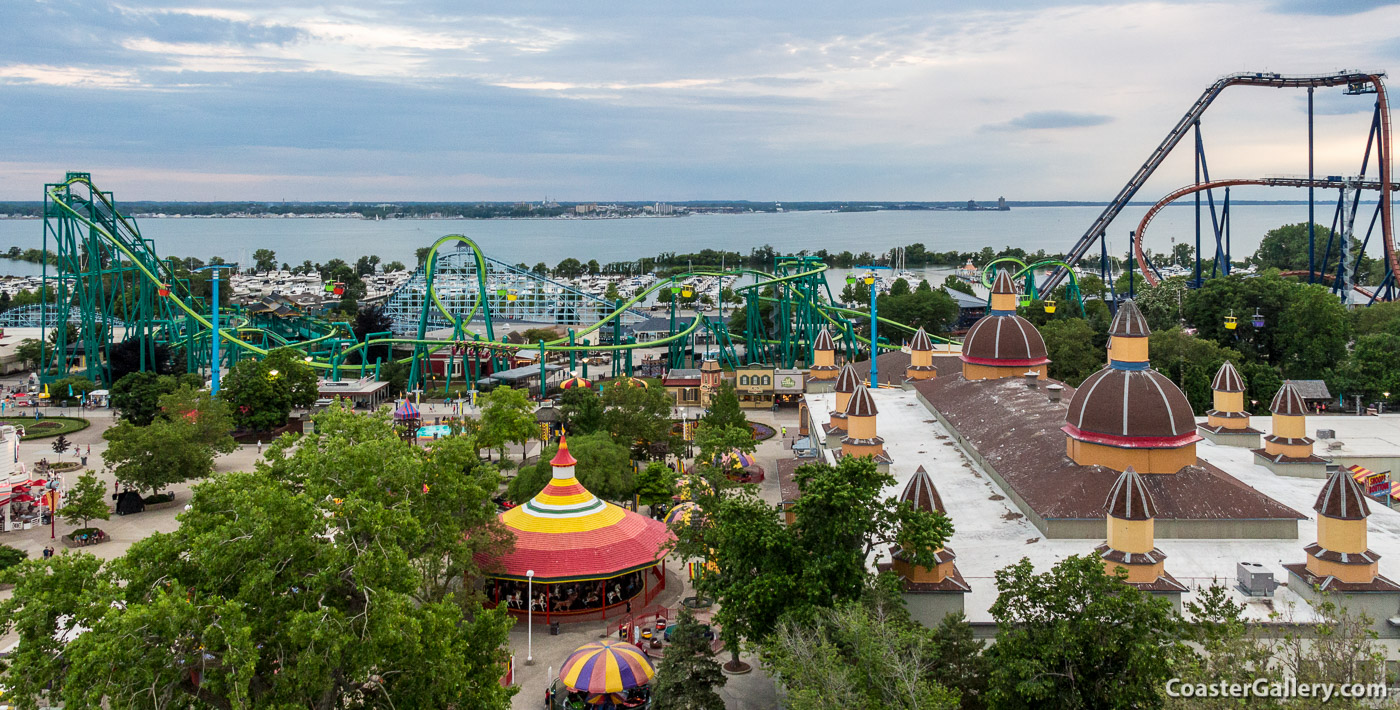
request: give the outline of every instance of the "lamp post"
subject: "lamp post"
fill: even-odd
[[[211,271],[212,281],[212,314],[211,323],[212,327],[211,348],[211,383],[210,387],[211,395],[217,395],[219,390],[220,376],[219,352],[220,326],[219,310],[220,306],[219,285],[219,270],[236,268],[236,264],[214,264],[196,269],[196,271]]]
[[[1384,414],[1384,405],[1388,400],[1391,394],[1388,390],[1382,393],[1384,399],[1379,403],[1378,414]]]
[[[873,273],[869,273],[864,276],[864,283],[869,287],[871,304],[871,362],[869,387],[874,388],[878,387],[878,324],[877,291],[875,287],[875,277]]]
[[[527,654],[526,665],[533,665],[532,649],[533,629],[532,616],[534,603],[532,589],[534,570],[531,569],[526,571],[527,581]]]

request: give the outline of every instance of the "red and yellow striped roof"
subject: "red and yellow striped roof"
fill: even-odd
[[[576,461],[569,452],[565,441],[561,441],[559,452],[552,461],[553,477],[541,492],[528,502],[502,513],[499,519],[516,537],[515,549],[507,555],[479,560],[492,576],[525,579],[527,571],[534,570],[536,582],[604,578],[651,565],[665,556],[662,547],[670,540],[670,532],[663,523],[599,499],[586,489],[575,476]]]

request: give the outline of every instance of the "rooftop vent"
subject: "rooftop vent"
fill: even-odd
[[[1049,401],[1054,402],[1059,402],[1061,399],[1063,390],[1063,386],[1058,384],[1051,384],[1046,387]]]
[[[1335,438],[1335,430],[1331,429],[1319,429],[1315,431],[1317,440],[1327,440]]]
[[[1031,370],[1025,373],[1024,375],[1027,387],[1033,389],[1038,387],[1038,372]]]
[[[1246,562],[1238,562],[1237,567],[1237,579],[1240,590],[1248,596],[1263,597],[1271,597],[1277,585],[1272,572],[1268,571],[1260,563]]]

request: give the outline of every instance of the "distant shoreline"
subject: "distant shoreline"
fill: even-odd
[[[852,214],[890,212],[945,212],[1000,213],[1019,208],[1062,208],[1105,207],[1108,202],[1034,201],[1019,202],[1007,201],[1007,211],[981,206],[974,209],[950,206],[945,203],[851,203],[848,208],[825,207],[818,208],[786,207],[779,209],[737,209],[737,203],[673,203],[677,207],[693,210],[675,214],[535,215],[503,215],[481,216],[447,215],[396,215],[368,216],[358,212],[290,213],[243,214],[237,213],[196,214],[173,211],[178,206],[225,203],[172,203],[170,209],[154,212],[146,211],[161,203],[144,203],[142,212],[127,213],[129,217],[137,219],[341,219],[367,221],[407,220],[428,221],[533,220],[549,221],[568,220],[590,221],[624,219],[661,219],[691,216],[723,216],[809,212],[837,214]],[[1231,204],[1237,206],[1307,206],[1307,200],[1235,200]],[[275,203],[275,206],[306,208],[346,204],[319,202],[300,202],[296,203]],[[0,220],[39,220],[41,215],[0,213]],[[26,208],[38,207],[39,203],[0,202],[0,210],[22,206]],[[1128,203],[1128,207],[1151,207],[1153,202],[1136,201]],[[1173,202],[1166,207],[1192,207],[1193,202]],[[481,203],[432,203],[441,204],[475,205]],[[1376,204],[1363,200],[1360,204]],[[775,203],[756,203],[767,206]],[[716,204],[727,206],[715,208]]]

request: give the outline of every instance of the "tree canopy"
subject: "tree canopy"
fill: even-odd
[[[229,453],[237,446],[229,434],[233,424],[226,404],[204,392],[184,386],[159,399],[159,414],[148,425],[140,426],[124,419],[102,434],[109,446],[101,453],[107,466],[112,469],[118,481],[135,490],[157,492],[173,484],[206,476],[212,473],[215,453]]]
[[[17,594],[0,604],[0,620],[22,640],[5,680],[20,706],[29,708],[45,688],[71,708],[211,707],[216,708],[507,708],[513,691],[497,683],[506,668],[508,619],[503,611],[484,610],[464,578],[476,576],[473,552],[499,549],[504,542],[489,499],[498,479],[493,469],[478,462],[472,442],[456,437],[435,443],[429,452],[399,440],[384,419],[333,410],[317,417],[318,429],[298,446],[274,445],[257,472],[224,474],[199,485],[178,529],[139,540],[120,558],[107,563],[80,552],[27,563],[7,572]]]
[[[576,461],[576,478],[594,495],[611,500],[628,500],[636,489],[629,448],[616,442],[605,431],[591,434],[567,437],[569,451]],[[507,487],[507,497],[517,503],[524,503],[536,495],[547,485],[553,474],[551,462],[559,448],[557,444],[549,447],[535,464],[522,467]]]
[[[284,426],[293,407],[308,407],[317,399],[318,379],[315,372],[304,360],[304,354],[292,348],[278,348],[261,360],[245,359],[236,364],[221,381],[220,397],[229,403],[236,426],[243,429],[265,432]]]

